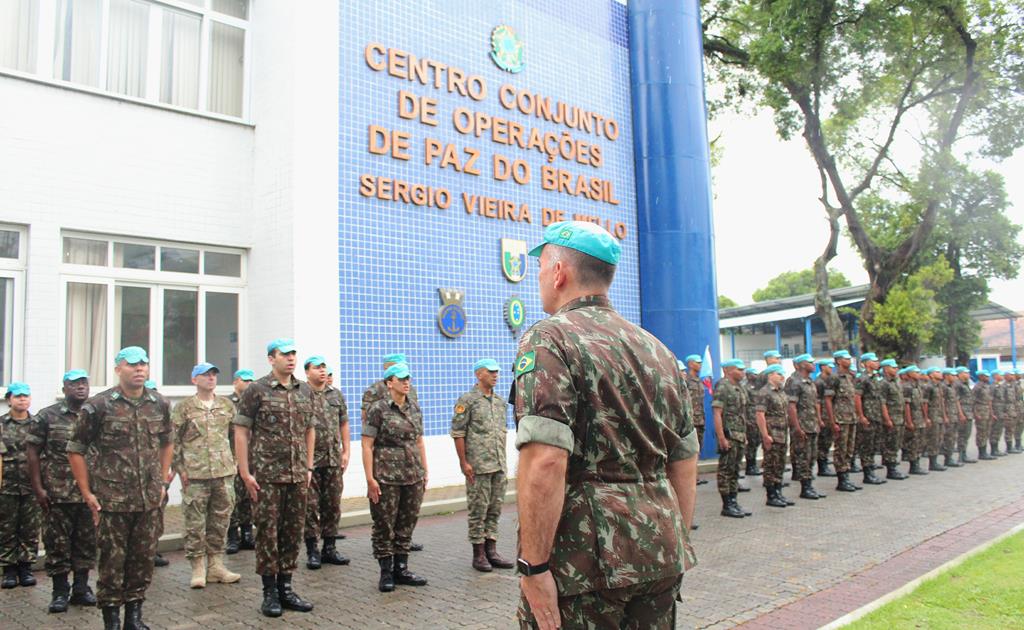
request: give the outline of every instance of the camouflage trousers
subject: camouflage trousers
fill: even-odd
[[[989,444],[993,450],[996,450],[1003,436],[1005,425],[1005,411],[997,411],[993,416],[989,431]]]
[[[305,483],[262,483],[254,507],[256,573],[262,576],[268,576],[282,573],[291,574],[297,566],[300,547],[303,539],[303,531],[308,489]]]
[[[147,511],[119,512],[100,511],[97,531],[98,571],[96,595],[99,607],[120,606],[127,602],[144,600],[146,591],[151,581],[154,568],[153,562],[162,525],[162,508],[155,508]]]
[[[380,484],[380,496],[377,503],[369,503],[373,524],[371,537],[374,558],[383,558],[398,554],[408,554],[410,550],[412,535],[417,523],[425,489],[423,481],[412,484],[404,485]]]
[[[746,467],[756,466],[757,454],[758,448],[762,446],[761,434],[756,422],[748,420],[746,426],[746,443],[744,448],[745,453]]]
[[[318,538],[337,537],[341,512],[341,500],[343,489],[342,469],[338,467],[316,467],[313,472],[307,500],[307,507],[305,521],[305,538]]]
[[[800,481],[813,479],[813,467],[818,457],[819,434],[815,433],[807,433],[803,441],[795,433],[790,440],[790,458],[793,469],[793,479]]]
[[[934,457],[942,454],[942,448],[944,437],[946,424],[942,422],[933,421],[931,426],[927,432],[927,456]]]
[[[987,448],[989,443],[989,438],[992,422],[991,418],[975,418],[975,441],[980,453],[982,448]]]
[[[667,630],[675,627],[675,608],[682,576],[676,576],[620,588],[599,590],[557,598],[562,630],[604,629],[635,630]],[[524,630],[538,627],[525,598],[521,597],[518,615],[520,627]]]
[[[483,543],[487,540],[498,540],[498,524],[502,509],[507,483],[506,473],[500,470],[492,473],[476,474],[473,483],[466,482],[467,496],[469,540],[473,545]]]
[[[818,443],[817,446],[817,451],[818,459],[822,461],[827,461],[829,452],[832,447],[834,439],[832,429],[830,424],[826,423],[824,427],[819,432],[817,436]]]
[[[946,457],[951,457],[956,448],[957,437],[960,425],[960,421],[955,421],[944,425],[941,449],[942,454]]]
[[[85,503],[51,503],[44,517],[43,541],[46,552],[45,561],[46,572],[49,577],[74,571],[93,569],[95,565],[97,552],[96,531],[91,512]]]
[[[882,423],[870,420],[868,428],[862,425],[858,425],[855,443],[855,452],[860,459],[861,463],[869,465],[873,464],[875,455],[878,449],[878,440],[882,430]]]
[[[34,496],[29,494],[18,495],[12,494],[0,494],[0,566],[15,565],[20,562],[34,562],[37,558],[40,529],[42,525],[42,511]]]
[[[185,525],[185,538],[184,545],[187,559],[224,554],[225,539],[234,505],[234,484],[232,475],[211,479],[191,479],[182,496],[182,508]]]
[[[915,427],[914,430],[905,430],[903,438],[903,448],[904,458],[908,461],[912,463],[916,462],[925,454],[926,450],[928,431],[927,427]]]
[[[972,418],[968,415],[966,422],[958,424],[956,450],[959,451],[965,451],[969,443],[969,440],[974,423]]]
[[[839,434],[835,438],[835,447],[833,455],[834,463],[834,467],[837,473],[845,473],[850,470],[853,457],[856,440],[856,435],[858,431],[858,424],[853,423],[839,425]]]
[[[1013,436],[1016,444],[1020,444],[1022,439],[1024,436],[1024,414],[1017,416],[1013,430]]]
[[[900,464],[899,453],[904,441],[905,422],[893,421],[893,428],[882,426],[882,462],[886,465],[896,465]]]
[[[233,528],[242,525],[251,526],[253,521],[252,514],[252,503],[244,484],[240,476],[236,474],[233,481],[235,498],[235,504],[230,519],[229,527]]]
[[[768,432],[774,443],[769,449],[766,445],[764,449],[763,476],[763,485],[767,487],[782,483],[784,474],[787,445],[787,426],[785,418],[766,418]]]
[[[734,440],[730,440],[730,449],[723,451],[719,445],[719,456],[717,474],[717,481],[719,493],[724,495],[738,493],[738,482],[740,467],[740,463],[744,453],[744,445]]]

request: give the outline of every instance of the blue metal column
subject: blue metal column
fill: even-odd
[[[777,352],[781,352],[781,329],[779,323],[775,323],[774,327],[775,335],[775,349]]]
[[[709,147],[707,131],[699,0],[631,0],[628,5],[632,105],[636,177],[642,325],[665,343],[678,356],[701,352],[709,344],[716,373],[720,360]],[[703,454],[716,453],[714,431],[706,432]],[[706,406],[707,419],[712,418],[709,402]]]
[[[730,329],[730,357],[735,359],[736,353],[736,338],[735,329]]]
[[[1017,349],[1015,337],[1015,318],[1009,318],[1010,341],[1011,349],[1011,360],[1013,369],[1017,367]]]
[[[804,320],[804,325],[805,329],[804,333],[805,341],[805,352],[813,355],[812,340],[812,325],[811,318],[809,317]]]

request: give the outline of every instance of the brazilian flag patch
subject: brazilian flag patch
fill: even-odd
[[[515,367],[515,375],[518,377],[534,370],[536,364],[535,359],[535,351],[531,351],[524,354],[517,359]]]

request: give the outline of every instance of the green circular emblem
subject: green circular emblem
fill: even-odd
[[[522,327],[525,322],[525,306],[522,300],[517,297],[511,297],[505,302],[504,309],[504,317],[506,322],[512,331],[516,332]]]
[[[522,71],[524,66],[523,53],[523,45],[513,29],[506,25],[499,25],[492,30],[491,37],[491,58],[498,67],[508,72],[515,73]]]

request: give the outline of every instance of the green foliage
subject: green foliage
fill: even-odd
[[[939,307],[935,294],[953,279],[953,271],[944,259],[940,259],[930,265],[923,267],[892,288],[883,302],[876,302],[874,306],[874,318],[864,324],[874,339],[876,352],[906,357],[917,355],[921,347],[929,343],[939,318]]]
[[[724,295],[718,295],[718,308],[721,309],[730,308],[738,306],[736,302],[730,298]]]
[[[816,283],[813,269],[806,269],[798,272],[790,271],[784,272],[771,279],[766,286],[755,291],[752,296],[754,302],[761,302],[769,300],[808,294],[815,292]],[[851,282],[841,272],[829,270],[829,287],[833,289],[851,286]]]

